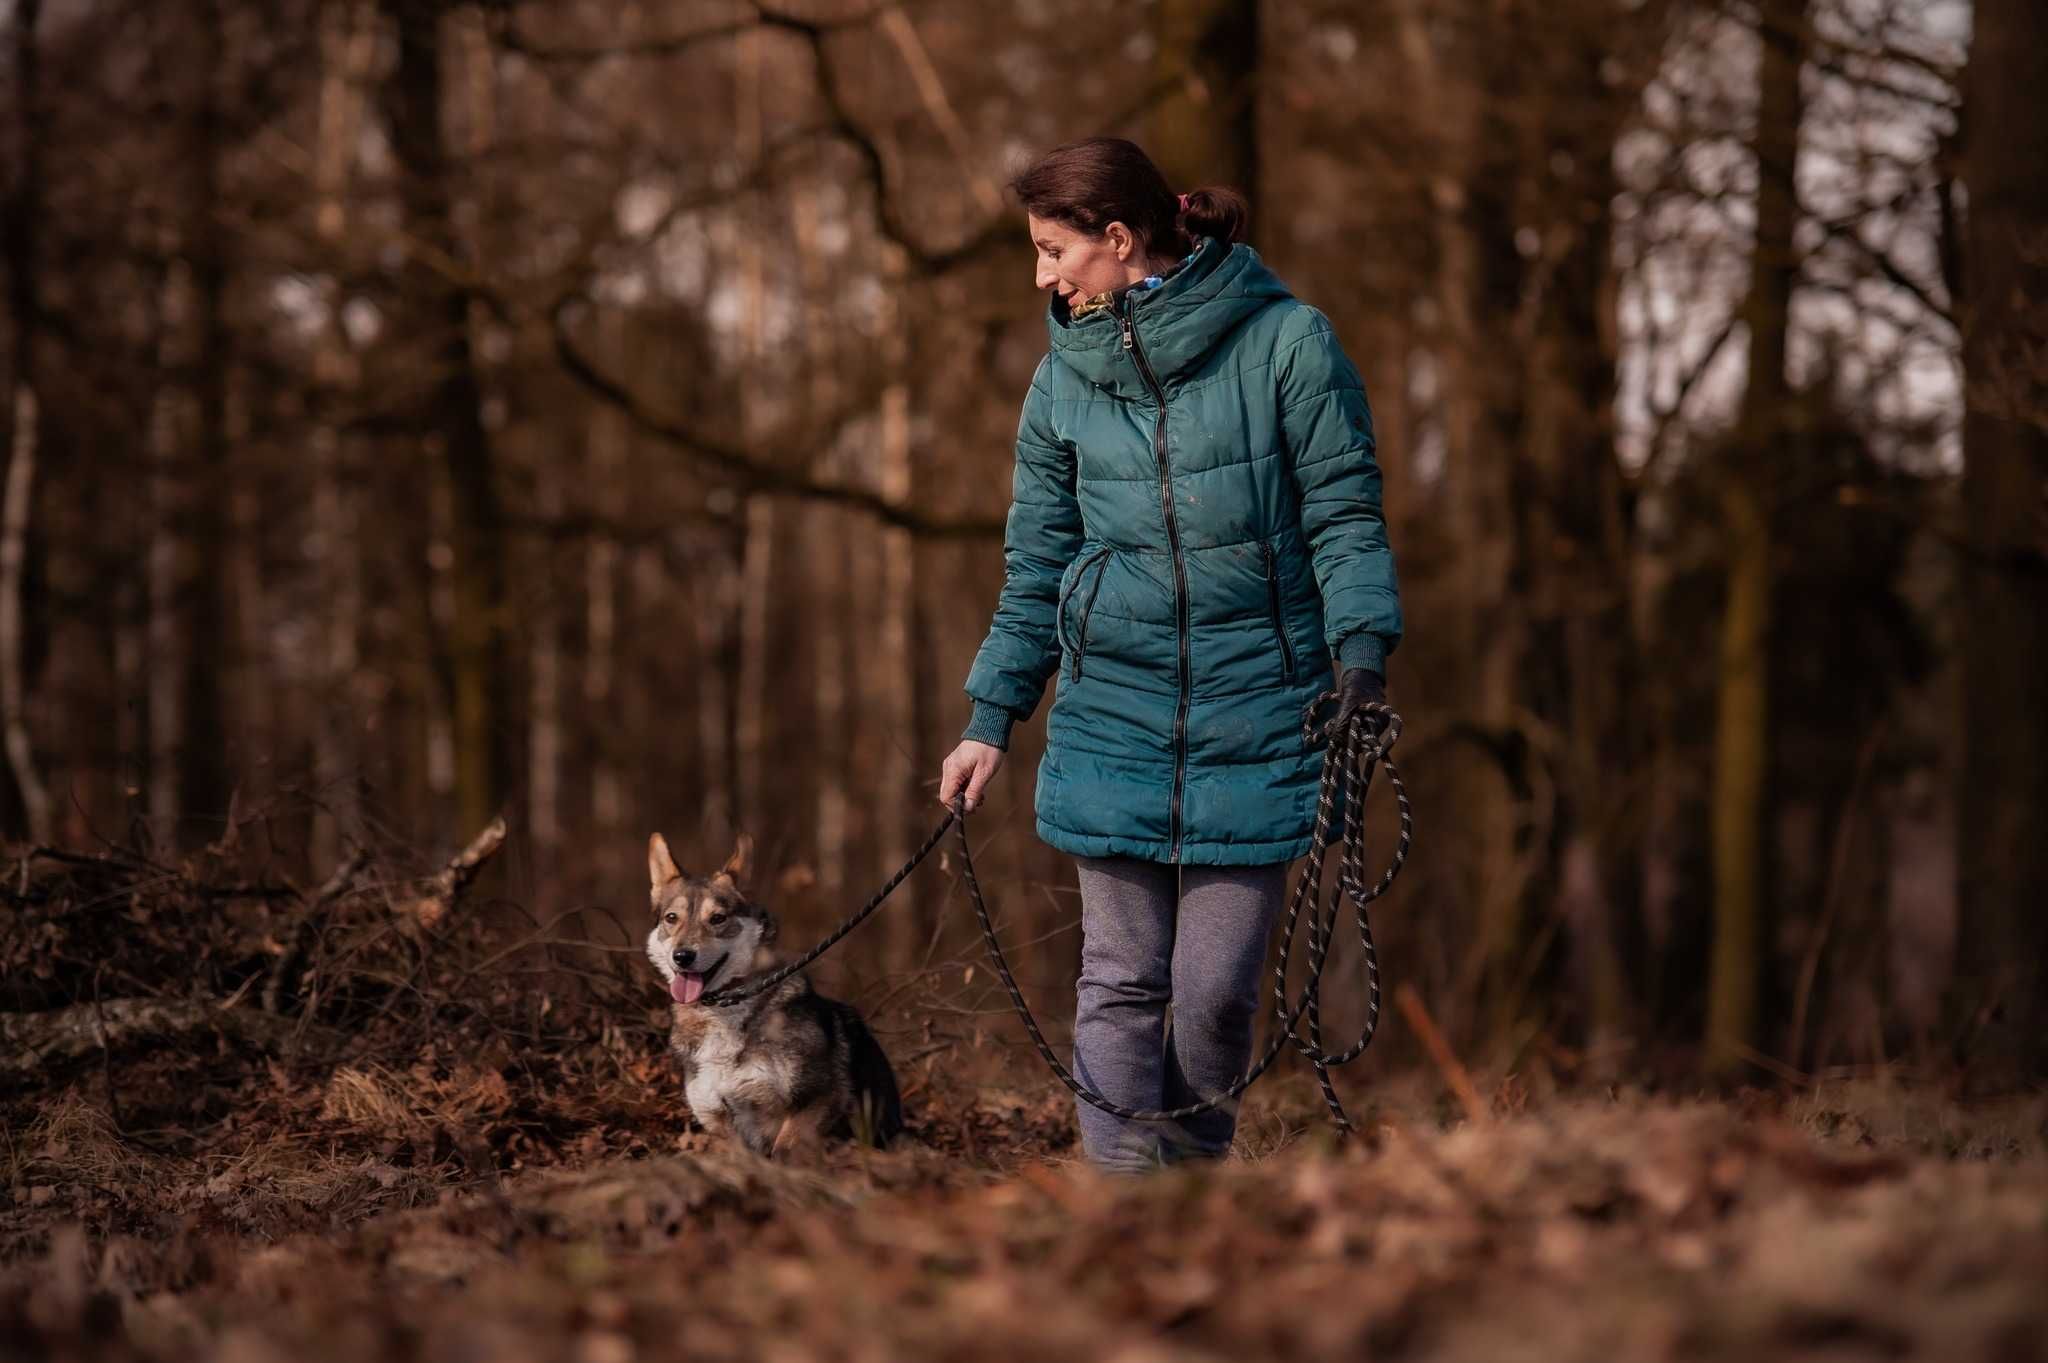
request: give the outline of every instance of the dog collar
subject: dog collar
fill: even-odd
[[[735,999],[713,1000],[704,1005],[716,1009],[735,1008],[754,1001],[752,997]],[[721,989],[737,988],[744,985],[751,976],[744,974],[728,977],[725,983],[717,987]],[[707,986],[707,993],[716,992]]]

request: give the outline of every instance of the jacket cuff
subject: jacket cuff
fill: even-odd
[[[1014,720],[1011,713],[999,706],[978,699],[973,702],[972,716],[968,726],[962,735],[963,739],[981,742],[1007,751],[1008,736]]]
[[[1342,641],[1337,653],[1341,669],[1364,668],[1385,676],[1386,642],[1378,635],[1362,630],[1348,635]]]

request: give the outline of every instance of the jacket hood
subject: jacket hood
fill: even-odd
[[[1193,369],[1252,314],[1292,294],[1249,244],[1203,237],[1192,260],[1150,290],[1127,289],[1116,305],[1072,321],[1064,299],[1056,296],[1049,302],[1047,318],[1052,354],[1089,381],[1130,399],[1150,395],[1132,356],[1122,348],[1120,316],[1127,308],[1147,363],[1165,388]]]

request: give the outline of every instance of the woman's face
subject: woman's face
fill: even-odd
[[[1071,305],[1088,297],[1144,277],[1144,258],[1133,233],[1121,222],[1111,222],[1100,235],[1090,235],[1057,222],[1027,213],[1027,221],[1036,250],[1035,286],[1052,290]]]

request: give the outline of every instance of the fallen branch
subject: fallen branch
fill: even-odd
[[[1404,983],[1396,989],[1396,1002],[1465,1110],[1468,1117],[1475,1125],[1486,1123],[1489,1114],[1468,1072],[1452,1051],[1411,985]]]
[[[319,917],[346,893],[352,883],[368,863],[368,852],[359,846],[295,916],[282,950],[267,974],[261,996],[262,1010],[269,1015],[279,1013],[283,991],[309,946]]]
[[[135,874],[148,872],[175,883],[196,896],[211,899],[276,899],[293,897],[297,892],[289,885],[266,883],[236,883],[217,885],[198,880],[185,871],[165,866],[144,857],[117,848],[107,854],[84,854],[39,844],[26,852],[15,874],[22,883],[16,898],[26,898],[30,862],[43,860],[74,868]]]
[[[493,819],[464,849],[448,862],[442,872],[427,884],[425,893],[408,903],[403,910],[406,920],[422,929],[431,928],[449,912],[484,865],[501,847],[507,835],[507,826],[502,816]]]

